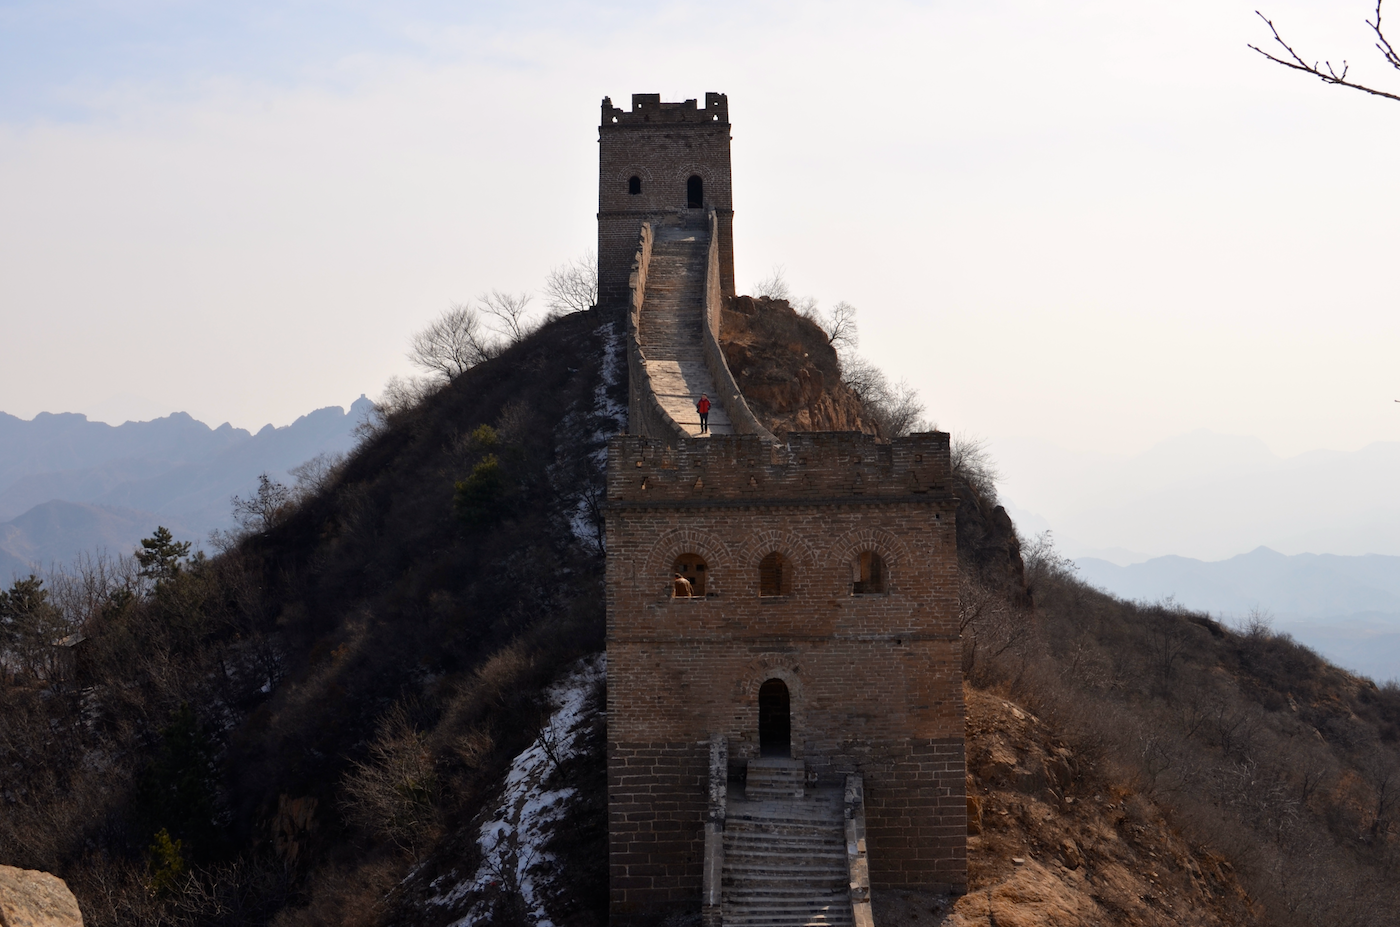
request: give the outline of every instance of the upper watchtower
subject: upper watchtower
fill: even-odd
[[[649,217],[679,213],[702,218],[708,209],[717,211],[721,288],[725,296],[735,293],[733,256],[730,127],[726,94],[706,93],[703,110],[694,99],[676,103],[663,103],[659,94],[633,94],[631,112],[614,106],[610,98],[604,98],[601,105],[598,234],[599,306],[620,306],[628,299],[628,281],[642,223]]]

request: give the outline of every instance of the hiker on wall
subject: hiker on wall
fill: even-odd
[[[708,415],[711,407],[711,403],[706,393],[703,393],[696,406],[700,422],[700,433],[704,434],[708,432]]]

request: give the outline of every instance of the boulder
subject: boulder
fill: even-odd
[[[61,879],[43,872],[0,866],[0,927],[82,927],[83,919],[75,897]]]

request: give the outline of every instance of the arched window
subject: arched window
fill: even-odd
[[[775,551],[770,553],[762,559],[759,566],[760,596],[770,597],[791,595],[792,575],[791,561],[780,553]]]
[[[672,597],[705,596],[707,565],[702,557],[693,553],[686,553],[677,557],[673,565],[672,582]]]
[[[865,551],[860,553],[854,567],[854,580],[852,588],[852,595],[881,594],[887,592],[887,571],[883,559],[874,551]]]
[[[791,757],[791,722],[789,689],[781,679],[769,679],[762,684],[758,692],[759,722],[759,740],[761,756]]]
[[[697,175],[692,175],[687,182],[687,204],[688,208],[702,208],[704,199],[703,190],[703,179]]]
[[[629,178],[628,183],[628,191],[629,195],[639,195],[642,191],[642,186],[640,177],[634,175]]]

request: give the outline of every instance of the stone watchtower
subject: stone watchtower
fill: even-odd
[[[707,93],[703,110],[694,99],[679,103],[662,103],[659,94],[633,94],[631,112],[613,106],[610,98],[604,98],[601,105],[598,234],[599,306],[620,307],[628,301],[628,283],[642,224],[650,218],[691,213],[698,222],[712,208],[717,216],[721,291],[725,297],[735,293],[733,252],[730,129],[726,94]]]
[[[610,442],[607,485],[608,738],[611,899],[615,925],[671,907],[704,907],[707,923],[746,921],[743,905],[772,896],[765,886],[784,859],[757,855],[768,837],[750,833],[767,814],[788,858],[819,861],[832,854],[836,869],[791,902],[851,911],[861,870],[871,887],[961,890],[966,884],[965,755],[954,499],[947,433],[913,435],[885,445],[855,433],[790,435],[785,446],[766,445],[756,435],[685,440],[677,447],[642,437],[619,436]],[[842,828],[842,788],[847,819],[863,814],[866,828],[859,867],[843,852],[853,831]],[[768,808],[775,796],[790,799],[788,812]]]

